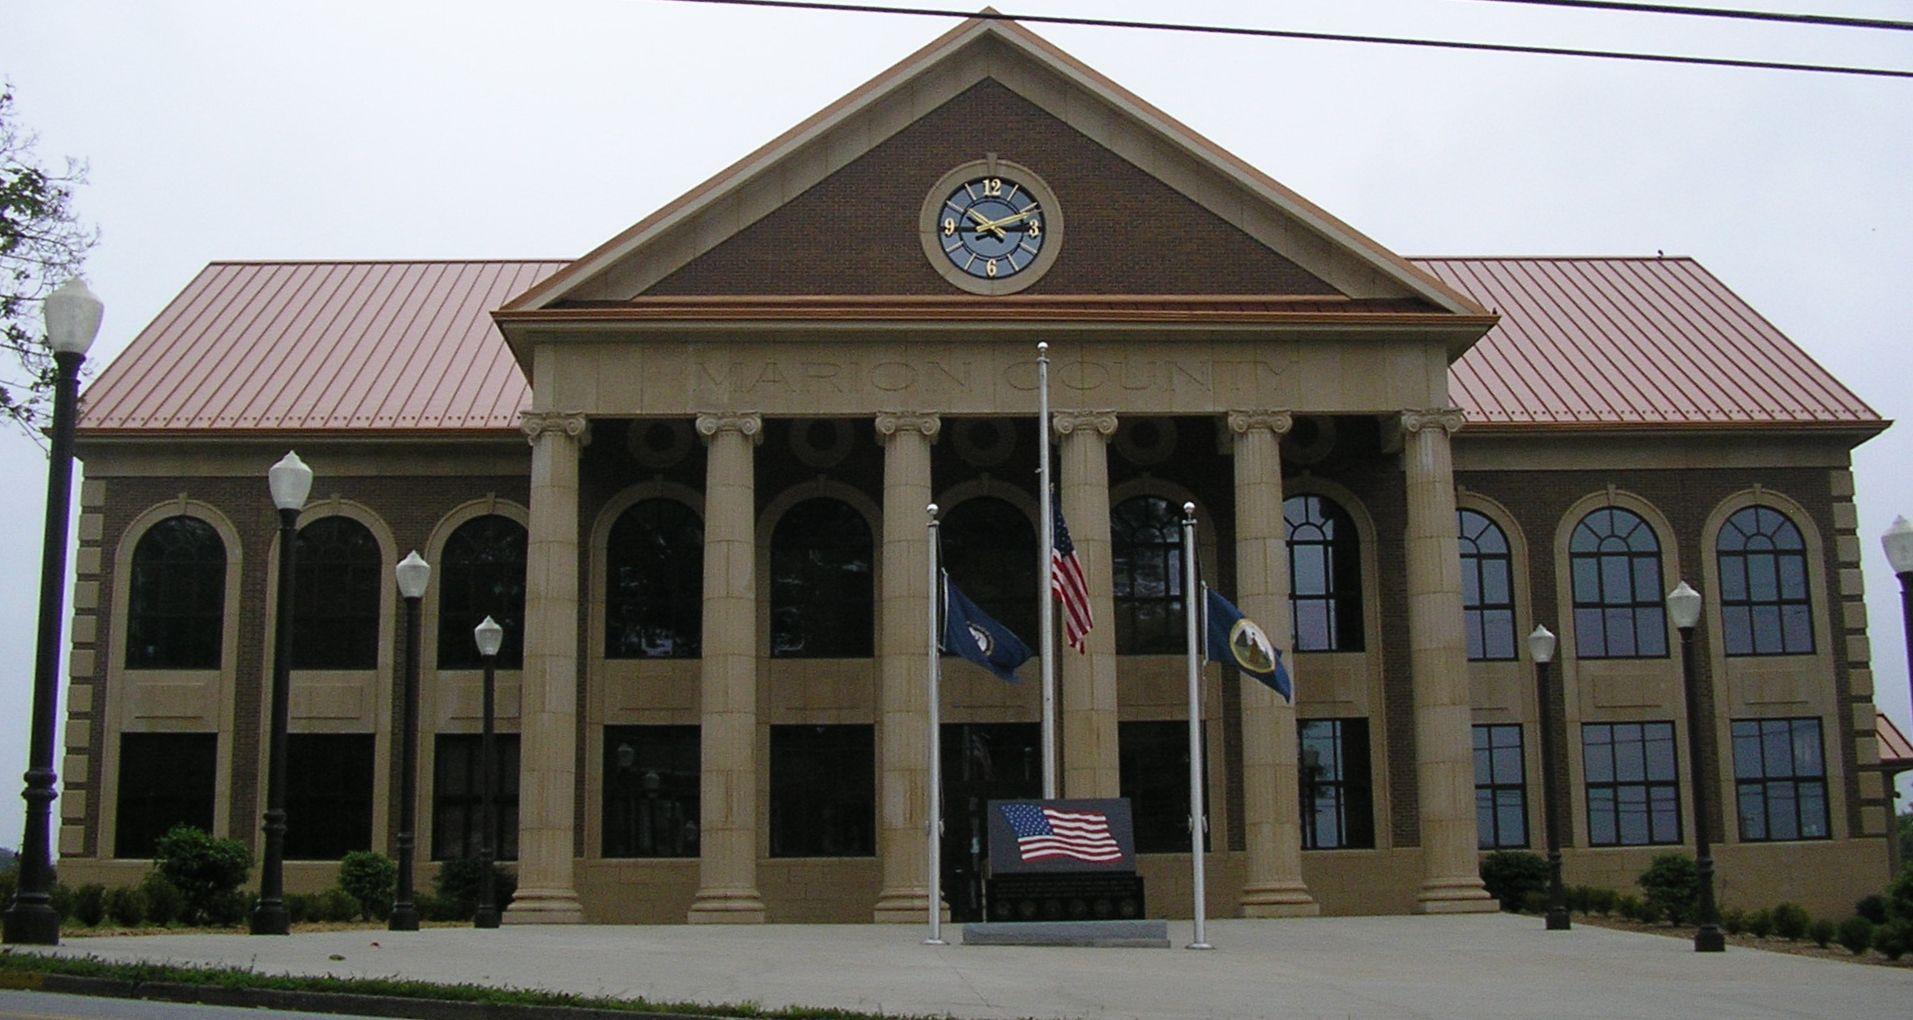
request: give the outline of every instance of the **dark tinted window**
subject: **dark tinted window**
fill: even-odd
[[[448,538],[435,570],[440,586],[437,664],[443,669],[480,668],[483,664],[475,645],[474,630],[488,615],[504,629],[496,666],[503,669],[521,669],[527,540],[526,528],[503,515],[487,515],[462,523]]]
[[[681,858],[698,856],[700,815],[700,732],[698,726],[614,726],[605,728],[602,855],[609,858]]]
[[[1460,554],[1465,634],[1469,660],[1513,660],[1516,655],[1511,559],[1506,535],[1492,519],[1476,511],[1464,509],[1458,512]]]
[[[217,738],[216,734],[128,733],[120,737],[119,782],[113,856],[120,858],[151,858],[158,839],[176,825],[190,825],[210,833],[214,824]]]
[[[476,734],[449,734],[436,737],[433,797],[433,860],[474,859],[478,856],[478,839],[483,827],[482,797],[481,736]],[[489,843],[495,860],[517,860],[519,747],[521,738],[516,734],[496,734],[494,738],[494,828]]]
[[[1186,639],[1184,617],[1185,582],[1179,509],[1166,499],[1150,496],[1130,498],[1113,508],[1111,516],[1116,649],[1119,654],[1177,654],[1183,652]]]
[[[1299,784],[1303,843],[1303,849],[1373,848],[1374,828],[1370,774],[1368,720],[1353,719],[1304,720],[1300,726]]]
[[[223,617],[226,576],[226,549],[215,528],[201,519],[181,515],[158,522],[143,534],[134,549],[129,580],[126,663],[128,669],[215,669],[221,667]]]
[[[1673,723],[1666,722],[1586,724],[1582,727],[1590,844],[1597,846],[1666,844],[1681,843],[1680,799]]]
[[[875,806],[874,727],[867,725],[779,725],[770,727],[770,855],[774,857],[869,857],[875,853]]]
[[[780,657],[867,657],[872,654],[874,622],[871,530],[861,514],[841,500],[819,497],[795,504],[779,520],[773,532],[771,554],[771,653]]]
[[[1577,525],[1569,542],[1577,653],[1584,658],[1628,658],[1661,657],[1667,655],[1666,626],[1659,543],[1654,531],[1641,517],[1625,509],[1609,507],[1592,512]]]
[[[1740,836],[1744,841],[1778,841],[1831,838],[1820,719],[1814,718],[1735,720],[1732,725]]]
[[[369,529],[352,518],[329,515],[300,528],[296,540],[291,655],[293,669],[375,669],[377,661],[382,585],[396,585],[389,566],[382,562],[379,546]]]
[[[286,803],[287,816],[286,859],[336,861],[349,851],[372,849],[374,737],[370,734],[290,734],[288,740]]]
[[[1328,498],[1314,495],[1297,495],[1286,500],[1284,506],[1288,537],[1295,651],[1358,651],[1364,648],[1360,553],[1357,531],[1344,510]]]
[[[1190,812],[1188,723],[1182,721],[1143,721],[1119,723],[1119,759],[1121,796],[1130,798],[1137,853],[1187,852],[1192,848],[1188,822]],[[1213,808],[1206,812],[1213,818]]]
[[[1718,537],[1717,553],[1720,576],[1720,596],[1725,652],[1731,656],[1811,654],[1814,648],[1804,540],[1797,526],[1785,515],[1771,507],[1757,506],[1739,510],[1728,519]]]
[[[1475,782],[1479,849],[1519,848],[1528,846],[1522,731],[1520,725],[1474,725],[1473,732]]]
[[[691,508],[675,500],[659,498],[641,501],[623,512],[612,527],[607,544],[605,651],[606,658],[694,658],[700,654],[701,638],[704,536],[702,521]]]
[[[963,500],[946,515],[940,529],[942,563],[951,580],[977,605],[1034,649],[1038,638],[1037,536],[1028,516],[1008,502],[991,496]]]

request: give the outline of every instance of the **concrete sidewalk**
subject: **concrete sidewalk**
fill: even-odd
[[[468,982],[666,1001],[828,1006],[966,1018],[1147,1018],[1151,1020],[1281,1017],[1885,1017],[1902,1015],[1913,998],[1913,971],[1740,949],[1702,957],[1678,939],[1588,927],[1547,934],[1538,919],[1499,915],[1212,922],[1214,951],[921,946],[922,928],[898,926],[608,926],[315,933],[284,938],[192,935],[74,939],[53,952],[114,960],[226,965],[268,972]],[[1188,942],[1189,924],[1171,922],[1176,946]]]

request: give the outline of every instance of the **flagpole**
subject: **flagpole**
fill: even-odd
[[[1059,797],[1056,762],[1055,680],[1053,656],[1054,602],[1050,589],[1054,543],[1049,433],[1048,344],[1040,341],[1037,345],[1039,386],[1039,419],[1038,423],[1040,548],[1039,553],[1039,647],[1041,682],[1041,723],[1043,795],[1046,800]]]
[[[1193,502],[1183,504],[1182,539],[1184,564],[1182,589],[1184,593],[1188,688],[1189,792],[1192,856],[1194,920],[1193,940],[1186,948],[1193,950],[1213,949],[1206,939],[1206,906],[1204,836],[1207,827],[1202,784],[1202,761],[1199,645],[1198,640],[1198,611],[1194,601],[1196,568],[1196,508]]]
[[[929,577],[928,621],[929,633],[927,670],[928,688],[928,819],[926,824],[928,909],[929,934],[923,945],[947,945],[940,935],[941,913],[941,862],[942,796],[940,774],[940,668],[939,600],[942,590],[940,584],[937,503],[926,505]]]

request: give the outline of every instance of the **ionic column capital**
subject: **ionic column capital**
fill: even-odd
[[[580,447],[589,443],[589,428],[587,416],[582,411],[522,411],[520,418],[520,429],[534,446],[540,438],[547,435],[568,437],[576,441]]]
[[[1239,436],[1244,436],[1255,430],[1266,429],[1279,437],[1288,433],[1293,427],[1293,413],[1287,410],[1257,409],[1227,412],[1227,422],[1231,431]]]
[[[1401,412],[1400,423],[1404,433],[1415,434],[1432,427],[1440,428],[1445,434],[1451,435],[1463,427],[1464,421],[1464,412],[1457,408],[1437,408],[1433,409],[1408,409]]]
[[[881,411],[875,417],[875,428],[878,434],[880,443],[885,443],[900,433],[918,433],[933,443],[939,434],[941,426],[941,416],[935,412],[903,411]]]
[[[1114,434],[1117,428],[1118,420],[1115,410],[1078,410],[1054,412],[1052,416],[1053,427],[1057,436],[1061,437],[1077,433],[1094,433],[1106,439]]]
[[[695,429],[707,444],[720,433],[733,431],[742,435],[754,445],[762,443],[763,418],[761,414],[753,412],[735,413],[704,413],[696,416]]]

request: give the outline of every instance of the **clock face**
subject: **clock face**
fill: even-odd
[[[986,174],[963,180],[946,195],[936,213],[936,243],[956,271],[979,280],[1003,280],[1029,269],[1042,252],[1048,234],[1047,211],[1029,185],[1003,174]]]

